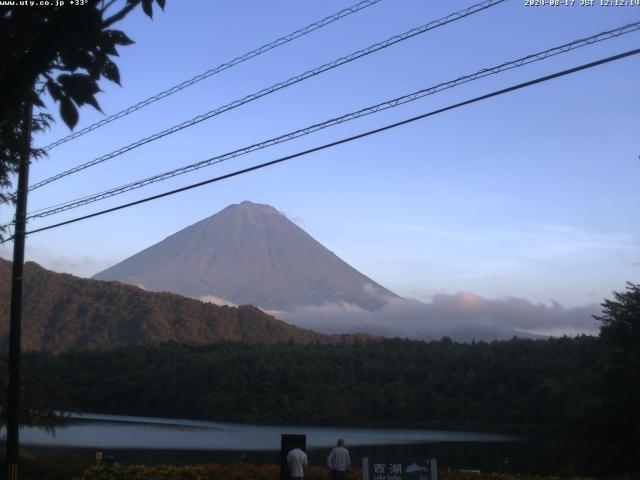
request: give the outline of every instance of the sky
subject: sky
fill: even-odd
[[[430,303],[465,292],[495,302],[524,301],[551,309],[558,305],[571,309],[599,303],[630,281],[640,281],[640,224],[638,220],[640,165],[639,55],[445,113],[351,143],[160,200],[27,237],[27,257],[51,269],[88,277],[233,203],[245,200],[273,205],[353,267],[399,295]],[[526,6],[524,0],[508,0],[502,4],[411,39],[268,96],[30,193],[29,211],[99,191],[206,158],[516,58],[640,20],[640,7]],[[31,184],[268,86],[475,3],[471,1],[384,0],[375,5],[213,77],[123,119],[52,150],[49,157],[32,164]],[[113,113],[257,47],[355,3],[351,1],[168,1],[165,12],[156,11],[152,22],[139,10],[117,25],[137,43],[120,49],[121,88],[104,80],[98,100],[105,114]],[[640,33],[636,32],[477,81],[405,105],[108,200],[30,223],[33,229],[202,180],[372,129],[534,78],[639,47]],[[50,131],[34,140],[43,146],[69,133],[60,120]],[[77,130],[104,117],[88,106],[81,110]],[[11,221],[11,210],[1,206],[0,221]],[[0,256],[9,257],[11,246],[4,244]]]

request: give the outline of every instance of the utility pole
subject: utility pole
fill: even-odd
[[[7,412],[6,458],[7,466],[7,480],[18,480],[19,440],[20,381],[21,330],[22,308],[22,293],[27,201],[29,164],[30,160],[32,116],[32,102],[27,100],[24,106],[22,122],[22,143],[20,152],[15,220],[10,313],[9,354],[8,368],[9,374]]]

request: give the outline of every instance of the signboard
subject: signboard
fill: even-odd
[[[437,480],[437,463],[436,459],[431,459],[427,460],[421,459],[400,459],[378,458],[363,457],[363,465],[362,469],[363,475],[363,480]]]

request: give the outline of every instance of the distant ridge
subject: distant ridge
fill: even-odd
[[[94,278],[104,280],[116,280],[154,291],[168,291],[196,298],[215,298],[238,304],[252,304],[271,311],[293,311],[301,307],[331,304],[355,305],[369,311],[379,310],[392,298],[398,297],[349,265],[323,246],[272,206],[246,202],[231,205],[216,214],[178,232],[115,265],[97,274]]]
[[[177,342],[187,344],[203,344],[226,341],[269,344],[291,342],[305,344],[347,342],[367,336],[330,336],[295,327],[277,319],[252,306],[231,307],[215,305],[169,293],[155,293],[119,283],[85,279],[49,271],[32,262],[27,262],[25,267],[22,347],[26,350],[41,350],[57,352],[80,349],[108,349],[118,346],[137,344],[158,344],[168,342]],[[8,327],[10,296],[11,262],[0,259],[0,349],[5,350],[8,344]]]

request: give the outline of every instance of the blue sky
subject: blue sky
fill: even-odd
[[[596,303],[640,277],[639,221],[640,137],[638,130],[640,58],[634,57],[450,112],[359,141],[230,180],[87,221],[29,236],[26,255],[48,267],[81,275],[92,274],[231,204],[246,200],[274,205],[351,265],[400,295],[429,300],[434,294],[467,291],[486,298],[521,297],[537,303],[556,300],[568,307]],[[221,153],[525,55],[639,20],[640,7],[526,7],[521,0],[508,0],[503,4],[427,33],[244,106],[31,193],[30,210],[99,191]],[[104,81],[99,101],[105,113],[112,113],[278,37],[355,3],[347,1],[168,1],[165,13],[157,12],[152,22],[139,11],[119,25],[137,44],[120,49],[122,88]],[[468,1],[385,0],[374,6],[205,81],[137,113],[53,150],[49,158],[32,165],[31,184],[150,134],[386,38],[475,3]],[[90,206],[32,223],[34,228],[174,188],[370,129],[533,78],[640,46],[640,33],[635,33],[449,90],[413,103]],[[49,133],[35,140],[41,146],[69,133],[60,121]],[[103,117],[89,107],[82,110],[79,129]],[[12,218],[8,209],[0,208],[2,221]]]

